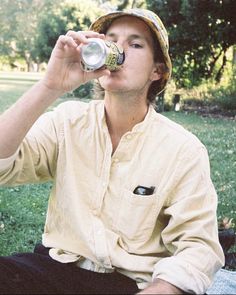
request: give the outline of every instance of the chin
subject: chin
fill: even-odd
[[[119,81],[113,81],[109,80],[111,81],[100,81],[100,84],[104,90],[114,92],[120,91],[124,91],[127,85],[124,84],[126,83],[121,83],[121,81],[117,82]]]

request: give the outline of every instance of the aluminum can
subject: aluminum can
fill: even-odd
[[[111,71],[115,71],[123,64],[125,57],[123,48],[122,48],[115,43],[110,41],[104,40],[97,38],[88,38],[89,43],[82,46],[81,49],[81,62],[83,70],[88,72],[96,70],[100,68],[105,67]]]

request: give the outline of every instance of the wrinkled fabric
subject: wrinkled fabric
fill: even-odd
[[[190,293],[204,293],[211,282],[214,274],[224,263],[223,252],[219,244],[216,214],[217,196],[210,178],[209,160],[206,149],[196,137],[177,124],[158,114],[151,105],[144,121],[134,126],[132,130],[123,135],[115,152],[112,155],[112,145],[106,122],[103,101],[93,101],[89,103],[75,102],[65,102],[52,111],[46,113],[34,124],[14,158],[0,160],[0,185],[16,185],[31,182],[54,181],[49,200],[46,222],[43,235],[43,245],[52,248],[51,254],[54,259],[63,263],[78,261],[78,265],[94,271],[110,272],[114,269],[135,280],[140,288],[144,288],[156,277],[165,280]],[[135,187],[140,186],[154,187],[153,194],[145,196],[134,194]]]

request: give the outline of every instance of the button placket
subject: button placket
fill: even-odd
[[[113,161],[113,163],[117,164],[118,162],[119,164],[119,159],[118,158],[114,158]]]
[[[97,211],[99,211],[100,213],[103,204],[103,200],[106,193],[109,182],[110,173],[111,165],[111,151],[112,149],[110,140],[107,137],[106,144],[107,142],[105,151],[104,162],[102,166],[101,179],[101,188],[99,191],[99,195],[97,199]]]
[[[109,268],[112,268],[108,250],[107,248],[106,239],[105,229],[103,224],[101,220],[97,218],[95,218],[93,219],[94,237],[95,247],[95,251],[97,258],[101,263],[103,265]]]
[[[101,165],[101,169],[99,175],[100,176],[99,183],[98,188],[97,186],[96,198],[93,205],[94,209],[99,210],[100,210],[101,204],[103,200],[104,195],[107,188],[109,179],[109,175],[108,171],[111,164],[111,159],[110,154],[111,156],[112,147],[110,138],[109,134],[105,121],[104,121],[102,126],[102,130],[104,135],[103,142],[103,152],[104,154]]]

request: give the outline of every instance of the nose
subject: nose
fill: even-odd
[[[119,61],[118,63],[120,64],[120,65],[125,63],[125,61],[127,57],[127,46],[125,44],[124,40],[122,40],[122,38],[117,39],[119,40],[113,41],[116,45],[118,48],[119,52],[122,52],[123,50],[123,54],[121,56],[120,54]]]
[[[121,47],[125,50],[126,45],[125,44],[125,39],[123,38],[121,37],[123,36],[119,37],[115,43],[119,46]]]
[[[116,42],[117,46],[123,49],[125,59],[124,57],[124,61],[127,57],[128,55],[128,46],[126,41],[125,43],[125,40],[121,38],[119,38]]]
[[[119,47],[120,45],[123,49],[124,47],[124,41],[121,40],[123,39],[119,39],[119,41],[118,39],[116,43]]]

